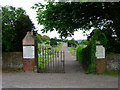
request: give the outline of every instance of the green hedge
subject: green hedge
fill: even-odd
[[[83,47],[82,46],[78,46],[76,50],[76,57],[77,61],[81,62],[79,63],[82,64],[82,51]]]
[[[68,47],[69,50],[73,56],[77,56],[76,55],[75,51],[77,50],[71,47]]]
[[[84,48],[81,46],[80,45],[77,49],[76,54],[77,62],[78,60],[86,72],[87,73],[92,73],[97,72],[95,63],[96,57],[95,55],[96,51],[96,44],[94,40],[91,40],[86,48]]]
[[[96,52],[96,41],[99,41],[105,48],[106,46],[107,40],[105,34],[100,31],[99,29],[95,29],[95,32],[91,39],[88,43],[88,44],[86,48],[82,48],[81,46],[78,47],[76,53],[76,57],[77,59],[85,70],[87,74],[88,73],[96,73],[97,71],[95,62],[96,60],[96,54],[95,56]]]
[[[94,40],[91,40],[86,48],[82,49],[82,65],[86,72],[87,73],[93,73],[97,72],[95,63],[96,59],[96,54],[95,56],[96,50],[96,44]]]

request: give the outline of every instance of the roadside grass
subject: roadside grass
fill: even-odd
[[[76,56],[76,48],[75,51],[72,47],[68,47],[69,50],[73,56]]]
[[[115,71],[109,71],[107,70],[102,73],[97,73],[97,75],[108,75],[118,77],[120,74],[119,72]]]
[[[56,49],[55,48],[56,52],[60,51],[61,47],[62,49],[63,44],[59,45]]]
[[[5,72],[25,72],[25,69],[24,71],[22,66],[21,68],[2,68],[2,71]]]

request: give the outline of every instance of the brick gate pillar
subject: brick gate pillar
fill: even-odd
[[[26,71],[34,71],[35,70],[36,72],[37,66],[37,46],[35,37],[33,36],[33,32],[27,32],[27,33],[23,40],[23,69]]]
[[[97,56],[96,63],[96,67],[98,71],[97,73],[103,73],[104,72],[106,68],[105,59],[105,48],[102,46],[104,45],[102,45],[98,42],[97,41],[96,48],[96,58]]]

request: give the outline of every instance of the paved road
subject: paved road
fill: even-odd
[[[11,73],[3,73],[2,77],[3,79],[2,84],[3,88],[118,88],[118,77],[109,76],[105,75],[101,75],[85,74],[84,73],[83,69],[81,68],[79,62],[75,60],[75,56],[72,56],[72,55],[68,50],[65,44],[64,44],[62,48],[65,52],[66,65],[65,70],[67,72],[63,73],[39,73],[29,72],[15,73],[17,72]]]

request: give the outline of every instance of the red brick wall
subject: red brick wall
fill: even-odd
[[[24,60],[23,63],[24,67],[22,68],[26,71],[33,71],[33,60]]]
[[[105,59],[97,59],[96,62],[96,68],[98,69],[98,73],[103,73],[104,72],[106,68]]]

